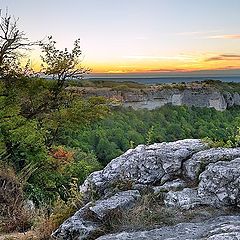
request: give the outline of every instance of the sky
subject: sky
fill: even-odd
[[[83,65],[92,69],[92,73],[113,74],[169,74],[207,72],[214,74],[224,72],[231,74],[240,73],[240,17],[239,13],[240,5],[240,0],[40,0],[0,0],[0,8],[19,18],[19,27],[26,32],[28,38],[33,41],[44,39],[51,34],[56,41],[58,48],[71,48],[75,39],[80,38],[83,55]],[[30,55],[32,66],[36,68],[40,65],[39,51],[35,50]]]

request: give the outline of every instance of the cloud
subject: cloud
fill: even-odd
[[[173,68],[169,69],[165,68],[160,68],[158,69],[149,69],[145,71],[150,72],[177,72],[186,71],[186,69],[178,68]]]
[[[209,36],[206,38],[211,39],[240,39],[240,34],[227,34],[225,35],[217,35]]]
[[[175,56],[157,56],[137,55],[134,55],[130,56],[122,56],[122,58],[130,59],[143,60],[180,60],[178,61],[187,60],[192,60],[192,56],[181,55]]]
[[[208,58],[205,60],[206,62],[213,61],[229,61],[240,60],[240,55],[236,54],[222,54],[220,55]]]

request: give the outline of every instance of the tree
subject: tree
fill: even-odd
[[[19,58],[21,55],[20,50],[24,50],[29,49],[29,47],[35,44],[35,43],[30,42],[23,31],[19,30],[18,26],[17,24],[18,20],[13,18],[12,16],[7,13],[4,15],[6,16],[0,17],[0,77],[3,78],[7,76],[9,78],[10,76],[14,76],[18,73],[20,69]]]
[[[51,150],[59,146],[57,140],[63,133],[66,125],[71,126],[76,129],[101,118],[108,112],[108,108],[104,99],[100,98],[88,99],[82,99],[81,96],[72,93],[66,89],[68,81],[75,78],[81,79],[86,70],[79,65],[81,53],[79,40],[75,41],[72,52],[58,50],[55,46],[55,41],[50,37],[47,43],[41,43],[43,54],[43,68],[42,72],[46,75],[51,77],[51,79],[32,77],[26,74],[22,69],[20,64],[22,57],[21,51],[29,48],[34,43],[30,43],[23,32],[19,30],[17,22],[13,17],[7,15],[1,18],[0,29],[0,162],[4,162],[12,166],[18,173],[26,166],[33,165],[36,170],[29,180],[28,195],[47,195],[52,196],[57,194],[56,188],[51,188],[58,183],[64,185],[61,175],[56,169],[55,163],[52,160]],[[95,168],[94,161],[85,167],[91,169]],[[70,162],[68,167],[71,168],[74,163]],[[72,173],[67,176],[71,178]]]
[[[43,42],[40,44],[42,48],[43,54],[41,57],[43,61],[43,73],[52,77],[52,78],[57,80],[55,88],[53,89],[55,101],[58,96],[63,88],[67,80],[78,79],[83,79],[83,74],[88,73],[89,69],[80,66],[81,61],[80,58],[82,54],[80,47],[80,39],[75,40],[73,49],[70,53],[66,47],[64,50],[58,50],[56,47],[56,42],[52,39],[52,35],[48,37],[48,42],[46,43]]]

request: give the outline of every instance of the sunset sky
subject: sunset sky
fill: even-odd
[[[57,42],[60,49],[66,47],[70,49],[74,40],[80,37],[84,60],[84,65],[90,67],[94,73],[150,73],[154,74],[187,72],[203,70],[212,70],[212,74],[219,70],[229,70],[230,74],[238,73],[240,68],[240,0],[235,0],[40,0],[0,0],[0,7],[4,12],[8,7],[8,12],[19,18],[19,27],[26,32],[30,40],[40,40],[51,34]],[[39,63],[38,53],[36,50],[31,56],[33,66],[37,67]]]

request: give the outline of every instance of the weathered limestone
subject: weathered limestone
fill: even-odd
[[[100,237],[98,240],[159,240],[236,240],[240,239],[240,216],[224,216],[222,217],[214,218],[203,222],[195,223],[181,223],[174,226],[166,227],[161,228],[148,231],[142,231],[127,233],[129,232],[124,232],[117,234],[113,234]]]
[[[226,148],[208,149],[208,146],[200,140],[192,139],[178,141],[169,143],[154,144],[149,146],[141,145],[134,149],[131,149],[124,154],[117,158],[112,160],[102,171],[94,172],[88,177],[80,188],[86,200],[90,199],[92,192],[97,193],[99,197],[95,202],[88,203],[73,216],[66,221],[53,233],[53,237],[59,240],[76,239],[95,239],[99,236],[104,234],[105,223],[113,212],[119,210],[124,211],[131,208],[141,200],[141,195],[153,193],[163,209],[168,208],[177,208],[179,212],[191,209],[191,211],[200,206],[207,210],[210,207],[219,208],[220,214],[225,215],[225,208],[231,207],[240,208],[240,148]],[[240,239],[240,216],[223,216],[225,217],[215,218],[199,223],[183,223],[170,227],[165,227],[149,231],[136,232],[130,233],[125,232],[118,234],[101,237],[100,240],[120,239],[159,239],[184,240],[191,239],[207,240],[228,239],[233,240]],[[119,189],[130,189],[125,192]],[[210,210],[207,219],[211,216]]]
[[[134,89],[116,90],[109,88],[75,87],[68,87],[67,90],[71,91],[76,92],[87,98],[94,96],[103,96],[107,98],[112,98],[117,99],[121,102],[123,106],[127,107],[131,107],[135,109],[140,109],[144,108],[150,110],[158,108],[167,104],[175,105],[178,106],[182,105],[199,107],[203,107],[214,108],[220,111],[226,110],[226,108],[231,107],[235,105],[240,105],[240,96],[238,92],[233,93],[227,92],[222,93],[221,91],[212,87],[205,87],[200,84],[193,88],[189,85],[186,85],[179,88],[173,86],[175,85],[170,85],[169,88],[163,88],[155,86],[156,87],[151,86],[143,89]]]
[[[154,194],[157,194],[163,192],[176,191],[181,190],[185,187],[187,187],[187,183],[184,181],[180,179],[175,179],[175,180],[167,182],[160,186],[153,187]]]
[[[172,191],[168,192],[165,197],[164,202],[167,207],[172,207],[185,209],[187,210],[195,207],[200,205],[201,204],[201,200],[198,196],[198,193],[196,189],[186,188],[181,191],[174,192]]]
[[[176,207],[184,209],[188,209],[193,208],[200,205],[209,205],[214,207],[229,206],[240,206],[240,158],[227,162],[219,161],[221,162],[213,163],[209,164],[206,170],[202,172],[199,178],[200,180],[199,184],[196,190],[192,189],[186,188],[181,191],[177,191],[175,192],[171,191],[167,193],[164,202],[167,207]],[[217,157],[219,157],[218,152],[217,150]]]
[[[78,211],[70,218],[65,221],[52,235],[53,238],[61,240],[77,239],[79,240],[90,239],[94,239],[98,236],[102,234],[104,230],[104,227],[102,221],[110,215],[112,211],[121,210],[125,210],[130,208],[137,202],[140,197],[139,191],[135,190],[130,190],[128,191],[120,192],[108,199],[99,200],[94,203],[90,202]]]
[[[203,172],[206,166],[210,163],[214,163],[220,161],[229,161],[234,159],[240,157],[240,148],[218,148],[216,149],[210,149],[202,151],[196,153],[189,159],[183,163],[183,167],[184,175],[192,180],[197,181],[199,176],[201,172]]]
[[[202,198],[203,203],[214,206],[239,206],[240,208],[240,158],[235,159],[229,162],[219,162],[209,165],[205,171],[200,175],[200,182],[198,188],[198,196]]]
[[[138,190],[130,190],[128,191],[120,192],[111,197],[107,199],[99,200],[95,202],[94,206],[93,206],[89,208],[90,210],[91,211],[97,215],[98,219],[103,219],[112,211],[117,209],[121,210],[122,209],[128,209],[132,207],[141,196]]]
[[[90,220],[88,220],[88,218],[91,214],[89,211],[89,207],[92,203],[89,203],[78,211],[70,218],[65,221],[51,236],[55,239],[63,240],[76,239],[82,240],[90,238],[96,236],[100,236],[99,232],[101,232],[101,224],[98,222]]]
[[[188,139],[169,143],[154,144],[149,146],[139,145],[137,148],[128,150],[126,153],[113,160],[101,171],[92,173],[85,181],[80,190],[85,194],[89,193],[93,190],[97,191],[103,194],[104,190],[121,181],[131,181],[132,183],[147,184],[153,184],[159,182],[163,183],[174,178],[174,176],[180,174],[183,161],[188,159],[196,152],[206,149],[207,145],[198,140]]]

